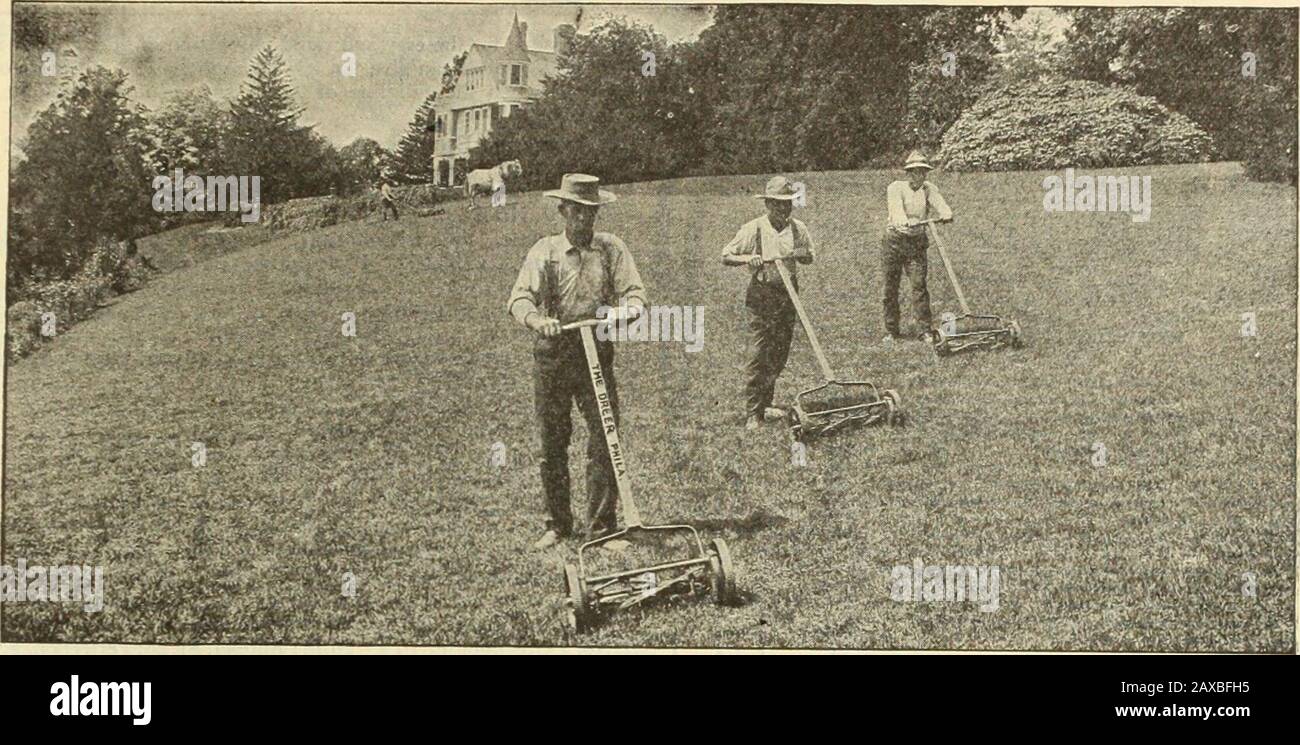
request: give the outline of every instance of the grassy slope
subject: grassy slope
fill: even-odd
[[[973,305],[1017,317],[1030,340],[1026,350],[933,363],[915,343],[880,352],[878,247],[886,172],[807,174],[809,206],[800,214],[819,241],[820,261],[803,274],[807,305],[834,365],[901,390],[912,424],[904,430],[861,432],[815,445],[804,468],[793,467],[784,433],[775,425],[748,439],[739,427],[745,272],[719,266],[717,250],[761,205],[748,197],[763,178],[714,178],[624,187],[601,221],[632,247],[655,303],[706,305],[705,349],[690,355],[680,345],[625,344],[618,355],[626,434],[643,511],[653,521],[688,520],[731,542],[747,603],[735,610],[688,604],[615,620],[583,643],[637,645],[1279,650],[1293,647],[1296,316],[1295,190],[1245,182],[1229,167],[1153,168],[1153,220],[1139,225],[1120,215],[1043,214],[1041,174],[945,175],[939,181],[960,219],[946,234]],[[507,321],[503,304],[525,249],[559,224],[550,202],[530,193],[508,208],[402,222],[341,225],[213,258],[123,300],[8,372],[5,562],[106,564],[109,607],[98,615],[33,604],[4,606],[5,639],[462,644],[565,644],[554,615],[561,585],[557,558],[528,550],[540,527],[527,335]],[[1000,611],[986,614],[964,604],[904,604],[889,599],[889,569],[918,557],[928,563],[995,564],[1003,571]],[[777,396],[814,381],[817,369],[801,335]],[[935,307],[955,305],[934,257]],[[499,472],[488,464],[493,442],[508,445],[511,466]],[[1239,315],[1256,311],[1260,336],[1242,340]],[[1109,466],[1091,467],[1089,445],[1100,440],[1109,450]],[[208,466],[191,468],[189,442],[207,443]],[[339,315],[358,313],[358,337],[341,337]],[[1241,597],[1241,573],[1258,576],[1258,598]],[[357,597],[340,596],[343,572],[357,576]],[[585,438],[575,435],[575,485]]]
[[[260,224],[247,225],[236,228],[227,227],[220,221],[207,221],[178,227],[139,240],[140,252],[147,256],[160,271],[167,272],[190,267],[214,257],[260,244],[274,238],[275,234]]]

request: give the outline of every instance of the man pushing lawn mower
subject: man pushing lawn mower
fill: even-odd
[[[752,273],[745,300],[751,332],[751,357],[746,368],[747,430],[756,430],[764,420],[782,419],[786,412],[772,406],[776,379],[787,364],[796,317],[795,307],[774,262],[781,261],[788,270],[793,286],[797,288],[796,263],[811,264],[815,257],[814,244],[806,226],[791,216],[796,191],[792,183],[783,176],[775,176],[768,181],[764,193],[754,197],[764,199],[767,213],[744,224],[722,251],[722,263],[728,266],[748,266]]]
[[[534,547],[544,550],[575,534],[571,508],[568,448],[572,431],[571,409],[575,400],[588,428],[586,483],[588,503],[586,533],[589,540],[613,532],[616,527],[617,491],[599,406],[592,389],[582,339],[577,330],[563,331],[563,325],[595,318],[601,306],[636,317],[644,307],[644,287],[631,255],[622,241],[612,234],[593,232],[598,208],[617,199],[612,193],[599,188],[599,178],[582,174],[565,174],[559,190],[545,192],[545,196],[559,200],[558,210],[565,220],[565,232],[540,239],[529,251],[508,301],[508,313],[534,333],[534,400],[541,440],[540,473],[548,516],[545,531]],[[614,349],[611,341],[599,341],[597,351],[615,422],[620,413],[613,367]]]
[[[913,150],[903,167],[909,180],[894,182],[886,189],[889,221],[882,243],[882,266],[885,277],[884,312],[887,334],[884,343],[900,338],[898,288],[901,273],[907,271],[912,287],[914,312],[922,328],[919,339],[932,345],[937,356],[945,356],[960,352],[1021,347],[1024,343],[1018,322],[997,315],[972,313],[936,224],[953,222],[953,214],[936,187],[927,178],[931,167],[920,152]],[[933,327],[927,280],[927,250],[932,244],[937,251],[961,310],[961,315],[944,314],[943,321],[937,329]]]
[[[907,179],[892,182],[887,188],[888,223],[882,241],[881,264],[884,277],[884,322],[887,334],[882,341],[889,343],[901,338],[899,299],[898,294],[901,275],[906,271],[911,287],[913,311],[922,330],[917,337],[928,342],[932,335],[932,319],[927,279],[928,263],[927,258],[928,240],[926,221],[952,222],[953,213],[935,185],[927,180],[931,167],[919,151],[913,150],[903,166]]]

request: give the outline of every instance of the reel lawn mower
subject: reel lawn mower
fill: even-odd
[[[923,222],[939,254],[961,309],[961,316],[945,315],[934,337],[933,346],[936,354],[941,357],[967,351],[985,350],[990,351],[1007,347],[1018,348],[1024,345],[1019,324],[1013,320],[1004,320],[1001,316],[973,314],[968,305],[959,282],[952,267],[934,220],[928,220]]]
[[[571,632],[580,633],[589,629],[607,612],[632,608],[659,596],[674,595],[702,596],[711,592],[719,605],[734,604],[737,598],[736,575],[728,547],[723,539],[715,538],[706,546],[696,529],[689,525],[644,525],[633,495],[626,457],[619,440],[616,422],[593,335],[593,328],[611,319],[575,321],[562,327],[563,331],[579,330],[595,398],[604,427],[605,438],[626,525],[623,529],[584,543],[579,547],[576,564],[569,563],[564,566],[565,598],[564,623]],[[596,550],[614,541],[624,541],[636,548],[654,548],[659,555],[675,551],[679,555],[664,557],[639,566],[596,571],[593,560]],[[615,552],[600,551],[600,558]]]
[[[804,390],[797,395],[794,406],[787,411],[787,423],[793,440],[800,442],[827,435],[844,428],[882,423],[894,425],[903,424],[900,394],[891,389],[882,391],[870,382],[839,380],[825,356],[791,279],[789,272],[781,260],[775,260],[776,266],[821,369],[824,380],[822,385]]]

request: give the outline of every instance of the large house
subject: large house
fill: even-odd
[[[571,25],[562,24],[554,29],[554,51],[542,51],[528,48],[528,24],[520,22],[517,13],[504,45],[473,44],[469,49],[454,91],[436,99],[433,110],[432,127],[435,137],[433,159],[435,183],[441,186],[455,186],[458,160],[464,166],[471,150],[490,132],[494,124],[541,95],[541,79],[555,72],[557,56],[566,52],[576,30]]]

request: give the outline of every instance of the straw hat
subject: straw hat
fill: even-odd
[[[587,205],[598,206],[614,202],[617,198],[614,194],[599,188],[600,178],[591,175],[576,173],[564,174],[559,190],[544,191],[544,196]]]
[[[925,156],[918,150],[913,150],[908,156],[903,168],[905,171],[916,168],[923,168],[929,170],[933,170],[933,166],[926,162]]]
[[[764,193],[760,195],[754,195],[754,198],[763,199],[770,199],[790,201],[795,199],[797,194],[795,187],[785,176],[774,176],[767,182]]]

